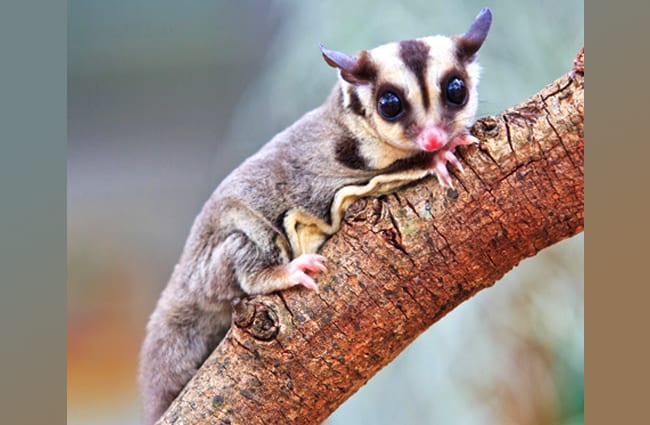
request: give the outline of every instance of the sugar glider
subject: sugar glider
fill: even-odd
[[[231,321],[231,299],[245,295],[266,294],[300,285],[310,290],[318,290],[312,275],[325,270],[325,259],[316,253],[321,244],[338,229],[346,208],[358,197],[385,193],[427,175],[435,175],[443,186],[453,186],[447,163],[462,171],[454,152],[456,146],[478,142],[468,131],[477,109],[479,72],[476,56],[488,33],[492,18],[490,10],[484,7],[464,34],[452,37],[434,36],[389,43],[352,56],[320,46],[325,62],[338,70],[338,81],[323,104],[277,135],[224,179],[205,204],[194,223],[179,261],[150,318],[141,352],[139,378],[147,425],[154,424],[228,331]]]

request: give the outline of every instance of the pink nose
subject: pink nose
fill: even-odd
[[[430,151],[436,150],[442,148],[446,144],[447,138],[447,133],[439,127],[435,126],[425,127],[422,131],[418,137],[418,143],[422,148],[423,150]]]

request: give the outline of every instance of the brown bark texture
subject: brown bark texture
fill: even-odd
[[[524,102],[496,116],[480,119],[471,130],[481,145],[457,148],[466,173],[455,173],[455,190],[443,190],[433,177],[386,196],[358,200],[348,211],[342,227],[319,251],[328,259],[328,272],[316,277],[320,293],[299,289],[245,299],[236,303],[232,329],[161,419],[158,424],[319,424],[432,324],[480,290],[489,287],[521,261],[544,248],[583,230],[584,198],[584,50],[579,51],[572,70]]]

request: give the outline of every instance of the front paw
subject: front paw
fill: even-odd
[[[467,134],[453,139],[441,150],[434,155],[430,169],[430,174],[435,174],[442,187],[454,189],[452,180],[447,167],[447,163],[451,164],[455,169],[462,173],[465,173],[462,165],[454,153],[456,147],[460,145],[465,145],[478,144],[479,140],[474,136]]]
[[[430,173],[436,175],[437,178],[442,187],[454,189],[452,180],[447,167],[447,163],[449,163],[462,173],[464,170],[461,164],[452,151],[446,150],[442,150],[435,154],[432,161],[432,165],[430,169]]]
[[[302,254],[294,259],[288,264],[286,266],[286,271],[288,275],[288,279],[292,286],[301,285],[311,290],[318,291],[318,288],[313,279],[308,273],[326,272],[328,270],[324,264],[326,258],[317,254]]]

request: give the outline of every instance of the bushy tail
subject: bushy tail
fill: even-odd
[[[146,335],[140,354],[139,384],[144,408],[145,425],[152,425],[158,420],[205,360],[223,338],[230,325],[230,304],[226,303],[215,310],[207,311],[194,304],[184,304],[176,300],[167,300],[163,295],[149,321]]]

